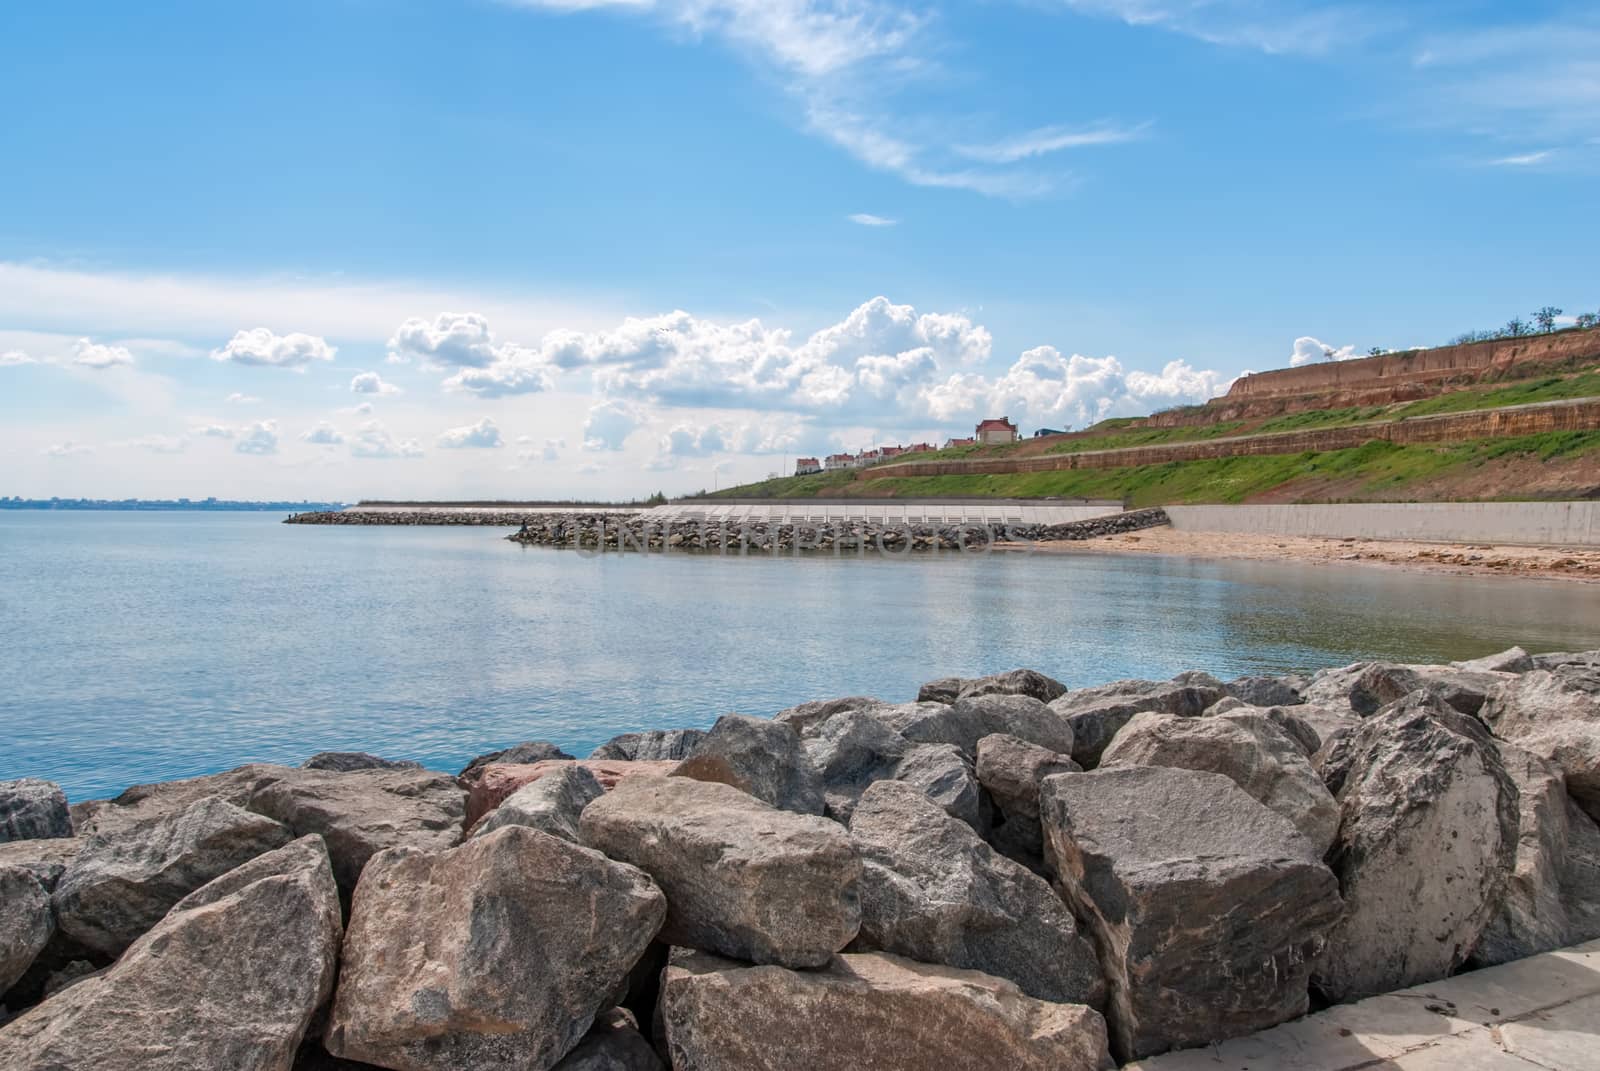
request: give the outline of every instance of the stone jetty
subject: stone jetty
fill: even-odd
[[[1471,973],[1600,937],[1600,652],[1535,655],[1518,649],[1449,666],[1360,663],[1305,675],[1222,680],[1202,672],[1073,688],[1033,670],[929,681],[914,699],[815,699],[766,718],[727,713],[708,730],[640,727],[580,759],[543,740],[490,749],[453,775],[395,757],[321,753],[298,768],[259,764],[78,803],[36,778],[0,784],[0,1068],[468,1071],[769,1071],[806,1069],[1091,1071],[1186,1050],[1211,1061],[1264,1031],[1333,1031],[1315,1024],[1417,985],[1469,983]],[[1304,1049],[1295,1068],[1365,1066],[1345,1052],[1328,1064]],[[1538,1000],[1499,990],[1487,1019]],[[1480,1014],[1444,1000],[1440,1021]]]
[[[1087,540],[1170,524],[1163,508],[1149,508],[1061,524],[901,524],[852,520],[797,524],[757,520],[710,522],[672,522],[615,514],[544,515],[528,518],[509,540],[525,545],[600,551],[746,553],[906,553],[927,551],[986,550],[998,545],[1023,545],[1040,542]]]

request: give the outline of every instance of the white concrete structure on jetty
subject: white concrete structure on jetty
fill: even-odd
[[[914,500],[849,500],[801,499],[758,502],[722,502],[712,500],[672,503],[643,512],[642,516],[652,523],[707,524],[762,522],[781,524],[813,524],[858,522],[895,525],[933,525],[972,524],[993,526],[1016,525],[1053,525],[1093,519],[1123,513],[1122,504],[1114,501],[989,499],[928,501]]]

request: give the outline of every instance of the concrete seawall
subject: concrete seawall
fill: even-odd
[[[1396,503],[1280,505],[1202,505],[1165,507],[1173,528],[1179,531],[1310,537],[1391,539],[1440,542],[1587,547],[1600,546],[1600,501],[1516,503]]]
[[[1255,455],[1277,455],[1349,449],[1377,440],[1404,444],[1447,443],[1557,432],[1600,430],[1600,399],[1588,398],[1449,414],[1320,430],[1222,438],[1164,445],[1048,455],[907,462],[865,470],[873,477],[902,477],[971,474],[998,474],[1126,467]]]

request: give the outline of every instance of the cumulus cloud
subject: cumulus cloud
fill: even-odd
[[[201,437],[209,438],[232,439],[235,435],[235,429],[221,424],[203,424],[195,426],[191,430],[192,434]]]
[[[423,452],[419,443],[413,439],[395,440],[380,421],[365,422],[350,441],[350,452],[353,457],[371,459],[408,458],[423,457]]]
[[[75,456],[93,453],[94,449],[92,446],[77,443],[70,440],[48,446],[42,453],[51,457],[62,457]]]
[[[500,431],[491,418],[485,417],[474,424],[447,430],[437,439],[437,445],[441,448],[452,449],[475,448],[498,448],[504,445]]]
[[[639,408],[625,401],[609,400],[597,404],[590,409],[584,427],[583,449],[594,451],[607,450],[621,450],[626,439],[644,423],[645,415]]]
[[[315,426],[305,431],[300,437],[302,441],[313,444],[322,445],[339,445],[345,441],[344,436],[332,425],[326,422],[320,422]]]
[[[402,323],[388,342],[389,360],[395,363],[406,363],[414,359],[433,365],[482,368],[494,363],[498,356],[498,349],[486,318],[480,314],[446,312],[438,315],[432,323],[419,318],[411,318]]]
[[[127,366],[134,364],[134,358],[130,351],[123,347],[92,343],[87,337],[75,342],[73,349],[72,363],[99,370],[119,366]]]
[[[32,357],[21,351],[5,351],[0,353],[0,367],[11,367],[37,363]]]
[[[258,397],[249,395],[239,392],[235,392],[228,395],[225,399],[226,404],[247,405],[257,404],[262,400]]]
[[[264,327],[238,331],[227,344],[211,353],[213,360],[251,366],[275,367],[302,370],[312,362],[333,360],[337,350],[320,337],[302,333],[292,333],[280,336]]]
[[[277,454],[278,438],[276,420],[265,420],[251,424],[243,431],[239,440],[235,445],[235,452],[247,455],[263,456]]]
[[[361,394],[369,394],[388,395],[401,393],[401,388],[382,380],[377,372],[362,372],[354,376],[349,384],[351,392]]]
[[[567,444],[565,438],[544,438],[542,445],[538,445],[538,440],[531,436],[518,436],[517,443],[520,448],[517,454],[519,462],[526,464],[538,460],[546,462],[553,462],[559,459]]]
[[[1289,363],[1292,368],[1319,362],[1351,360],[1360,356],[1352,345],[1335,348],[1309,336],[1303,336],[1295,340]]]
[[[793,424],[718,423],[700,424],[689,422],[679,422],[670,427],[658,440],[658,459],[699,458],[725,453],[734,454],[772,454],[793,452],[799,444],[802,429]]]
[[[929,416],[943,423],[982,415],[1002,415],[1048,426],[1085,426],[1113,416],[1134,416],[1177,405],[1199,403],[1224,392],[1232,379],[1211,370],[1199,370],[1178,359],[1167,363],[1159,373],[1126,370],[1116,357],[1064,356],[1052,346],[1040,346],[1025,352],[1002,375],[993,379],[974,374],[955,376],[928,388],[925,395]]]

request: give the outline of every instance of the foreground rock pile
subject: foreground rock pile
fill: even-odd
[[[1315,1003],[1348,1001],[1600,937],[1600,653],[1532,656],[1518,650],[1446,667],[1363,663],[1300,677],[1215,678],[1201,672],[1073,689],[1031,670],[931,682],[909,703],[857,697],[805,703],[768,719],[726,714],[708,730],[648,730],[613,739],[582,761],[538,740],[482,755],[455,777],[357,753],[318,754],[299,769],[259,764],[74,805],[46,781],[0,783],[0,1067],[16,1071],[198,1068],[603,1071],[798,1069],[1090,1069],[1250,1033],[1301,1016]]]
[[[666,523],[645,517],[555,515],[531,518],[508,539],[523,544],[596,550],[812,553],[897,552],[985,549],[995,544],[1086,540],[1170,524],[1164,509],[1151,508],[1063,524],[897,524],[890,522],[843,521],[808,524],[774,523],[764,520]]]

